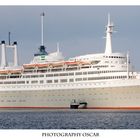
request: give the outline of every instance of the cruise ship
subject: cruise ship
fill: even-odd
[[[59,48],[59,44],[57,44],[57,48],[56,52],[48,53],[45,49],[43,42],[43,23],[44,13],[41,17],[41,30],[42,36],[41,45],[38,52],[34,54],[33,60],[28,64],[23,64],[22,66],[18,66],[17,49],[17,42],[7,44],[3,40],[0,45],[1,49],[1,57],[0,80],[0,108],[3,109],[108,109],[119,110],[123,109],[130,110],[140,110],[140,73],[133,70],[128,53],[124,53],[112,52],[112,45],[111,40],[114,26],[110,19],[110,15],[108,15],[108,22],[106,28],[106,37],[105,52],[101,53],[81,55],[65,60]],[[14,62],[12,67],[7,64],[6,49],[13,48],[14,52]]]

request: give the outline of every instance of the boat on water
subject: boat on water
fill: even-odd
[[[108,15],[108,22],[106,28],[106,38],[105,53],[89,54],[78,56],[65,60],[62,54],[59,49],[59,43],[57,46],[57,51],[52,53],[48,53],[45,49],[43,42],[43,23],[44,13],[41,17],[42,28],[42,38],[41,45],[39,48],[39,52],[35,53],[32,61],[28,64],[23,64],[22,66],[18,66],[17,49],[17,42],[15,42],[11,45],[4,42],[6,41],[2,41],[0,46],[1,48],[1,57],[0,80],[0,108],[3,109],[76,109],[80,108],[87,109],[105,109],[122,110],[120,109],[129,110],[140,110],[140,73],[133,70],[128,53],[125,54],[121,53],[112,52],[112,44],[111,42],[113,30],[114,25],[112,23],[110,19],[110,15]],[[12,67],[7,65],[6,54],[6,48],[10,48],[9,47],[14,49],[14,63]]]

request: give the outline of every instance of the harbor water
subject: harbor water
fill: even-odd
[[[0,129],[140,129],[140,112],[132,112],[120,111],[122,112],[116,111],[103,111],[83,110],[48,110],[42,111],[38,110],[40,111],[1,111],[0,114]]]

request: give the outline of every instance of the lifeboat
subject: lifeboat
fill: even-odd
[[[66,61],[65,64],[69,66],[73,66],[82,65],[87,65],[88,64],[89,66],[90,62],[84,61]]]
[[[36,64],[36,67],[40,68],[49,67],[50,64]]]
[[[36,64],[36,67],[41,68],[45,68],[46,67],[50,68],[57,67],[62,67],[64,64],[64,62],[53,62],[55,63],[51,63],[41,64]]]
[[[64,62],[54,62],[56,63],[52,63],[52,67],[60,67],[64,66]]]
[[[42,63],[44,64],[39,63],[37,64],[24,64],[23,67],[27,69],[34,68],[38,67],[36,68],[43,68],[48,67],[52,64],[48,63]]]
[[[92,63],[88,61],[80,61],[79,64],[82,65],[90,65]]]
[[[8,74],[9,72],[9,70],[0,70],[0,74]]]
[[[36,66],[36,64],[23,64],[23,67],[26,68],[35,68]]]
[[[80,64],[80,61],[67,61],[66,60],[65,65],[71,66],[75,66]]]
[[[16,70],[13,69],[11,70],[0,70],[0,74],[19,74],[23,71],[20,69],[14,69]]]

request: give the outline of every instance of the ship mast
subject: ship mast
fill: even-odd
[[[127,79],[129,79],[129,52],[127,52]]]
[[[44,46],[44,18],[45,14],[44,11],[41,15],[41,46]]]
[[[60,50],[59,47],[59,42],[57,42],[57,53],[61,52],[58,50]]]
[[[112,46],[111,37],[113,32],[113,28],[114,26],[111,22],[110,18],[110,14],[108,14],[108,23],[106,27],[106,43],[105,54],[111,54],[112,52]]]

